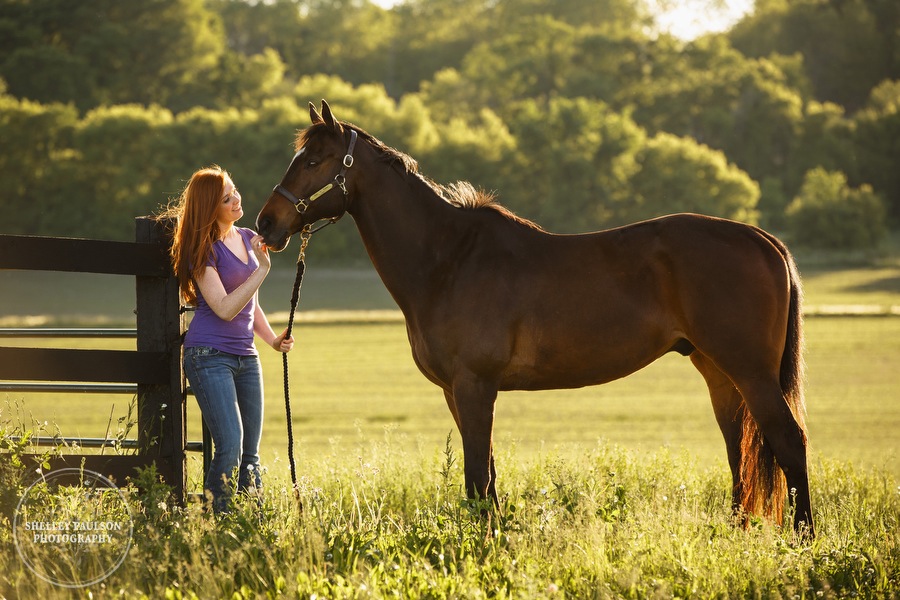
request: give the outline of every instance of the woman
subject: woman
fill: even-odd
[[[234,226],[243,215],[240,195],[227,172],[215,165],[195,172],[169,215],[176,218],[171,255],[183,298],[196,309],[184,341],[184,369],[212,437],[215,449],[204,486],[216,514],[228,509],[236,470],[238,492],[260,488],[259,449],[263,416],[263,385],[258,353],[254,343],[254,332],[269,346],[280,352],[291,351],[294,338],[275,334],[257,300],[257,291],[271,268],[270,257],[261,237],[248,229]]]

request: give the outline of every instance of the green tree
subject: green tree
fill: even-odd
[[[277,52],[271,49],[266,49],[260,53],[248,56],[227,50],[219,58],[215,66],[207,72],[183,85],[168,100],[166,106],[177,113],[195,107],[202,107],[224,109],[231,107],[256,107],[267,99],[283,96],[290,86],[284,83],[285,66]]]
[[[758,184],[734,165],[728,163],[724,154],[697,143],[691,139],[660,133],[648,141],[635,157],[639,170],[629,179],[631,195],[626,202],[620,202],[616,212],[618,221],[622,223],[678,212],[692,212],[728,218],[754,224],[758,221],[757,203],[760,193]]]
[[[93,109],[76,125],[72,148],[77,152],[78,175],[77,180],[80,211],[79,224],[94,235],[104,239],[133,239],[133,218],[150,212],[155,204],[154,199],[162,192],[156,185],[167,176],[159,170],[160,164],[147,150],[161,129],[173,121],[171,111],[157,107],[145,108],[138,105],[117,105]]]
[[[395,36],[396,20],[394,13],[365,0],[330,0],[301,3],[301,17],[298,27],[279,43],[283,58],[291,75],[333,74],[353,84],[392,81],[393,69],[402,69],[404,65],[396,65],[395,56],[391,44]]]
[[[791,198],[797,194],[808,171],[816,167],[821,167],[827,170],[842,171],[855,177],[857,170],[858,155],[854,147],[854,129],[853,122],[845,117],[845,110],[837,104],[810,101],[804,106],[803,115],[798,124],[797,138],[794,152],[781,175],[782,186],[786,194]]]
[[[387,51],[392,58],[389,72],[384,79],[386,89],[395,97],[418,90],[422,82],[430,79],[438,72],[445,69],[460,69],[464,58],[472,48],[484,40],[493,37],[492,31],[497,27],[495,12],[496,3],[489,0],[408,0],[399,4],[392,10],[397,20],[395,35]]]
[[[817,100],[839,103],[852,113],[864,104],[872,88],[882,80],[900,76],[900,55],[897,41],[900,28],[900,5],[894,0],[808,0],[792,2],[780,0],[759,5],[755,12],[734,27],[729,36],[734,46],[750,57],[762,57],[775,53],[785,55],[800,53]]]
[[[53,233],[63,235],[75,235],[84,233],[81,219],[83,198],[74,178],[77,172],[75,165],[76,154],[72,149],[72,140],[77,121],[75,107],[58,104],[43,105],[27,100],[20,100],[7,95],[0,95],[0,134],[4,147],[0,154],[0,209],[4,217],[3,230],[10,233],[29,234]]]
[[[680,45],[673,38],[664,35],[654,39],[648,39],[643,33],[631,32],[624,35],[611,34],[600,31],[581,31],[575,40],[571,66],[563,93],[566,97],[587,97],[604,101],[616,108],[625,109],[633,105],[638,96],[636,92],[655,78],[667,74],[671,57],[680,51]]]
[[[207,0],[208,8],[220,17],[224,27],[229,49],[246,57],[262,53],[268,48],[275,50],[282,57],[288,58],[303,41],[298,39],[303,21],[303,13],[308,10],[308,3],[303,0],[274,0],[249,2],[245,0]],[[301,73],[292,71],[292,75],[299,77]]]
[[[463,66],[463,72],[468,80],[477,88],[484,90],[481,100],[482,105],[497,111],[512,102],[529,98],[545,101],[562,90],[567,80],[573,63],[576,33],[575,28],[548,15],[539,15],[531,18],[523,18],[517,21],[499,37],[480,44],[467,54]]]
[[[866,107],[855,115],[852,121],[853,130],[852,135],[853,143],[850,147],[854,153],[856,167],[851,181],[857,184],[867,183],[880,193],[886,201],[889,214],[894,224],[900,223],[900,150],[900,81],[885,81],[874,89]]]
[[[20,30],[10,42],[4,43],[0,61],[0,74],[7,80],[10,94],[43,102],[74,102],[82,111],[101,104],[131,103],[171,103],[195,78],[208,79],[225,47],[220,22],[204,7],[204,0],[149,0],[141,2],[121,2],[117,0],[90,0],[74,3],[63,0],[35,0],[28,2],[5,2],[0,8],[0,31]]]
[[[808,172],[799,193],[787,208],[788,224],[792,239],[801,244],[817,248],[844,250],[871,249],[877,247],[885,237],[885,208],[882,200],[867,184],[854,189],[848,186],[846,176],[840,172],[832,172],[817,167]]]
[[[508,123],[517,143],[518,153],[514,165],[515,175],[499,187],[505,204],[550,230],[564,232],[593,230],[607,225],[614,216],[615,207],[627,193],[628,181],[636,168],[634,156],[645,140],[645,132],[629,118],[614,112],[602,103],[585,99],[552,98],[547,104],[530,99],[516,106]]]
[[[785,76],[774,63],[765,59],[748,59],[732,48],[723,37],[711,37],[687,45],[683,51],[668,58],[669,67],[649,81],[642,81],[632,88],[629,95],[635,107],[633,114],[636,121],[653,133],[666,132],[681,136],[690,136],[699,142],[722,151],[742,169],[759,181],[767,177],[779,177],[794,157],[803,114],[803,101],[796,92],[787,86]]]
[[[512,167],[516,154],[516,140],[503,122],[495,113],[484,107],[469,119],[457,118],[433,124],[436,137],[431,147],[417,155],[423,172],[435,180],[444,183],[461,180],[471,182],[477,187],[502,193],[502,187],[519,172]]]
[[[556,20],[577,28],[584,28],[616,35],[627,32],[641,31],[651,22],[651,17],[644,2],[632,0],[595,0],[588,2],[581,0],[507,0],[497,3],[495,16],[497,24],[506,25],[520,18],[530,20],[536,17],[551,16]]]
[[[500,3],[487,0],[407,0],[393,9],[398,21],[396,35],[389,51],[396,56],[396,63],[385,83],[392,95],[418,89],[422,81],[432,79],[438,72],[450,69],[465,73],[478,86],[509,88],[504,80],[479,77],[482,70],[496,73],[502,70],[519,81],[545,89],[560,84],[567,66],[579,60],[576,49],[569,49],[575,31],[613,36],[639,32],[646,21],[643,3],[633,0],[600,0],[589,2],[578,0],[508,0]],[[528,60],[534,60],[535,73],[528,73]],[[499,91],[481,102],[497,96],[504,97]]]
[[[73,55],[64,49],[47,46],[18,48],[0,63],[0,73],[11,82],[11,91],[17,98],[34,99],[43,103],[64,103],[77,101],[78,105],[85,108],[96,104],[95,87],[89,62],[85,57]]]

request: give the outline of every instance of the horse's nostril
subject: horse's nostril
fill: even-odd
[[[271,225],[271,221],[267,218],[259,218],[256,223],[257,227],[257,232],[261,235],[265,236],[268,232]]]

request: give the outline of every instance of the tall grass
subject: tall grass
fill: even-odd
[[[461,490],[461,460],[448,440],[442,451],[410,451],[387,437],[356,446],[339,461],[326,459],[310,465],[300,484],[301,509],[285,482],[276,477],[262,493],[262,505],[250,497],[239,500],[233,513],[216,521],[197,504],[175,506],[151,471],[128,488],[135,522],[134,544],[124,564],[103,582],[79,593],[94,598],[268,598],[279,596],[309,598],[687,598],[786,598],[895,597],[900,589],[900,489],[895,478],[881,471],[861,471],[833,461],[815,462],[812,494],[820,536],[809,542],[766,522],[754,521],[747,531],[735,526],[730,515],[727,474],[720,468],[704,468],[686,456],[662,450],[645,455],[601,442],[574,460],[550,454],[518,461],[513,450],[501,458],[506,466],[502,515],[483,516],[485,505],[466,499]],[[66,597],[68,593],[36,578],[17,558],[5,523],[0,544],[0,591],[8,597]],[[9,487],[11,473],[6,470],[3,485]]]

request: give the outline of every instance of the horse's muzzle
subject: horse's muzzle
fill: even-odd
[[[262,236],[265,243],[272,251],[279,252],[285,249],[290,239],[290,235],[283,231],[280,235],[273,231],[274,228],[270,218],[259,216],[256,223],[257,232]]]

